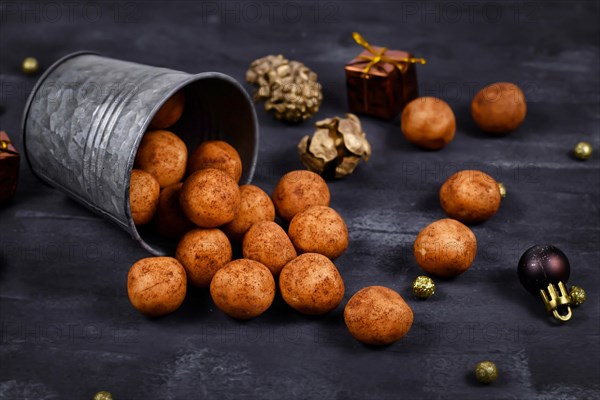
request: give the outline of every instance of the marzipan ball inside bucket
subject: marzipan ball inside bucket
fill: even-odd
[[[23,116],[23,139],[26,157],[34,174],[44,182],[62,191],[88,208],[112,221],[124,229],[147,250],[156,255],[173,254],[176,244],[153,233],[149,228],[134,226],[129,203],[129,180],[139,144],[157,111],[175,94],[181,92],[185,97],[185,105],[183,113],[176,123],[168,129],[178,135],[191,151],[200,143],[207,140],[223,140],[232,145],[240,155],[244,167],[240,184],[250,183],[254,172],[258,150],[258,125],[252,102],[241,85],[233,78],[217,72],[193,74],[118,60],[82,52],[66,56],[50,67],[38,81],[29,98]]]

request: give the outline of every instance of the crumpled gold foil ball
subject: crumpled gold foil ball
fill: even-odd
[[[302,138],[298,146],[298,151],[302,162],[309,170],[319,174],[336,178],[341,178],[352,173],[358,165],[361,159],[368,161],[371,155],[371,147],[362,128],[360,121],[354,114],[346,114],[346,118],[336,117],[324,119],[315,123],[316,130],[312,137],[308,135]]]
[[[323,99],[321,86],[317,81],[317,74],[300,62],[286,59],[281,55],[269,55],[252,62],[246,76],[247,82],[260,86],[253,96],[255,101],[265,101],[265,111],[273,112],[276,119],[284,120],[288,122],[297,123],[309,118],[318,111]]]
[[[576,286],[572,286],[570,289],[571,305],[575,306],[579,306],[583,304],[586,300],[586,295],[585,291],[582,287]]]
[[[413,281],[412,288],[413,294],[419,298],[423,299],[427,299],[435,293],[435,284],[433,280],[429,277],[423,275],[418,277]]]
[[[106,391],[100,391],[95,394],[93,400],[113,400],[113,397],[111,393]]]
[[[501,198],[505,198],[507,194],[506,186],[501,182],[498,182],[498,187],[500,192]]]
[[[485,384],[489,384],[497,380],[498,376],[498,371],[495,363],[491,361],[482,361],[476,365],[475,372],[476,379],[480,382]]]

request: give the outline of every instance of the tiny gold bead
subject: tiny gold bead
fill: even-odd
[[[586,294],[584,289],[578,286],[572,286],[570,290],[571,304],[571,305],[578,306],[582,305],[586,300]]]
[[[501,182],[498,182],[498,187],[500,192],[501,198],[505,198],[507,193],[505,185]]]
[[[39,68],[39,64],[36,58],[30,57],[28,57],[23,60],[22,65],[22,69],[23,73],[30,75],[36,74],[38,72]]]
[[[429,277],[425,276],[419,276],[413,281],[412,288],[413,294],[419,298],[423,299],[427,299],[435,293],[435,284],[433,280]]]
[[[113,400],[113,397],[111,393],[106,391],[100,391],[95,394],[93,400]]]
[[[498,371],[496,366],[494,362],[488,361],[482,361],[476,365],[475,371],[476,379],[482,383],[489,384],[497,380],[498,376]]]
[[[576,158],[580,160],[586,160],[591,157],[592,153],[592,147],[590,143],[586,142],[580,142],[578,143],[577,143],[573,151]]]

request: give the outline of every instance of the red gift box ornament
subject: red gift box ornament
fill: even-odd
[[[359,33],[354,32],[353,37],[356,42],[365,49],[362,53],[352,60],[345,66],[349,107],[352,112],[388,119],[394,118],[403,108],[406,104],[418,96],[415,63],[425,64],[425,59],[413,57],[410,53],[370,45]]]
[[[19,164],[20,158],[19,154],[13,145],[8,136],[4,131],[0,131],[0,206],[4,205],[13,197],[16,190],[17,183],[19,172]]]

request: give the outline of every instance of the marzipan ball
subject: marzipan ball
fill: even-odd
[[[197,225],[201,227],[210,228],[217,227],[232,221],[238,212],[240,205],[240,192],[237,183],[227,174],[220,170],[214,169],[205,169],[197,171],[187,178],[183,185],[180,195],[180,202],[182,209],[188,218]]]
[[[229,263],[215,274],[210,285],[210,291],[212,299],[217,307],[231,317],[241,319],[248,319],[256,317],[268,309],[274,300],[275,292],[275,281],[268,268],[256,261],[244,259],[239,259]]]
[[[166,101],[154,116],[150,124],[150,129],[166,129],[175,124],[183,114],[185,102],[185,97],[182,91],[176,93]]]
[[[501,200],[501,192],[498,184],[492,177],[481,171],[475,170],[464,170],[456,173],[449,177],[440,189],[439,196],[441,205],[445,213],[450,217],[465,223],[475,223],[484,221],[488,219],[496,213],[500,206]]]
[[[252,185],[243,185],[239,187],[241,200],[239,210],[234,220],[223,226],[222,229],[232,241],[239,241],[250,227],[257,222],[266,221],[274,221],[275,217],[275,210],[271,199],[268,194],[256,186]]]
[[[349,242],[348,232],[345,222],[337,212],[330,207],[322,206],[312,206],[296,215],[290,223],[288,232],[294,246],[299,253],[316,253],[324,255],[330,259],[334,259],[338,257],[347,249]]]
[[[330,202],[330,194],[328,186],[321,176],[313,172],[305,170],[297,170],[285,174],[280,180],[273,193],[273,201],[278,215],[284,220],[288,222],[298,213],[313,205],[329,206]]]
[[[236,149],[226,142],[217,140],[202,142],[192,153],[189,159],[188,168],[188,173],[192,173],[198,170],[210,168],[218,169],[223,171],[230,175],[235,182],[239,182],[242,174],[242,161]]]
[[[280,273],[281,269],[290,261],[297,257],[296,251],[287,234],[279,225],[272,221],[261,221],[253,225],[245,234],[243,240],[243,254],[244,258],[254,260],[263,264],[276,276]]]
[[[208,287],[215,273],[232,260],[232,249],[229,240],[221,230],[217,229],[205,229],[199,228],[186,233],[180,241],[176,250],[176,257],[186,270],[189,281],[193,286],[202,287]]]
[[[179,238],[187,232],[195,227],[195,226],[187,217],[183,212],[179,200],[179,196],[183,183],[177,183],[163,189],[160,194],[156,216],[156,225],[158,233],[163,236],[169,238]]]
[[[141,170],[133,169],[130,178],[130,208],[133,221],[135,225],[144,225],[151,221],[157,209],[160,192],[160,186],[156,179],[150,174]]]
[[[466,271],[471,265],[475,257],[476,251],[476,240],[475,236],[471,230],[460,222],[453,219],[441,219],[425,227],[418,235],[414,243],[414,254],[417,262],[427,273],[442,277],[454,277]]]
[[[162,188],[180,182],[183,178],[185,174],[187,159],[187,148],[184,142],[176,135],[168,131],[160,130],[147,132],[143,137],[137,152],[135,163],[135,167],[150,173],[156,178]]]
[[[480,90],[474,97],[471,104],[471,113],[474,120],[481,130],[486,132],[496,134],[504,134],[516,130],[524,120],[526,115],[527,109],[525,97],[520,88],[514,84],[505,82],[499,82],[487,86]]]
[[[152,257],[142,259],[133,264],[128,274],[128,281],[127,286],[129,299],[134,307],[143,314],[150,316],[160,316],[165,315],[174,311],[182,304],[186,294],[186,274],[184,269],[176,259],[169,257]]]
[[[448,104],[444,101],[438,98],[432,97],[420,97],[410,102],[404,109],[401,116],[401,126],[403,134],[408,141],[420,147],[431,150],[437,150],[444,147],[453,140],[456,128],[456,123],[454,113]]]
[[[333,310],[339,305],[343,298],[344,292],[344,283],[340,274],[335,265],[325,256],[314,253],[306,253],[287,263],[281,272],[279,280],[279,285],[282,297],[287,304],[301,313],[313,315],[323,314]]]
[[[348,329],[352,336],[359,341],[371,345],[385,345],[390,344],[404,337],[410,329],[413,322],[413,312],[409,306],[398,293],[391,289],[380,286],[373,286],[360,289],[348,302],[344,311],[344,319]]]

